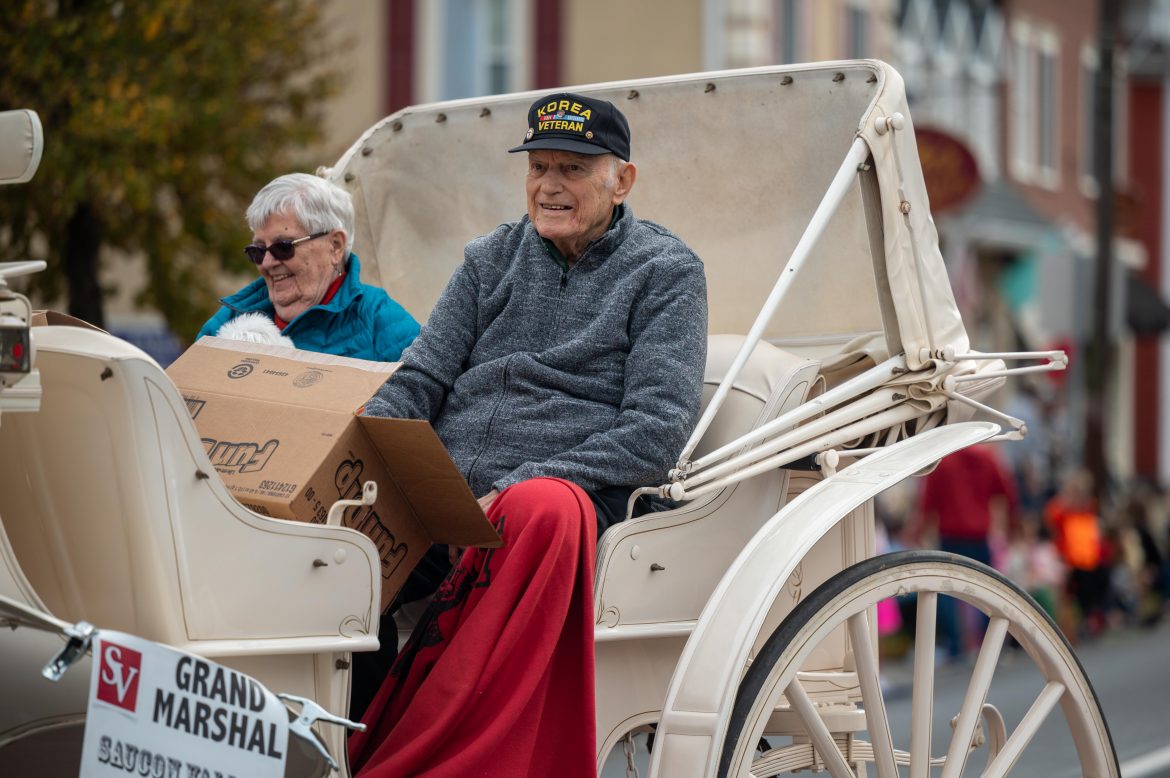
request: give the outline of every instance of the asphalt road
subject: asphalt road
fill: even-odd
[[[1077,646],[1077,653],[1097,693],[1111,731],[1124,778],[1170,778],[1170,622],[1153,629],[1120,629]],[[1013,776],[1035,776],[1039,778],[1069,778],[1080,775],[1071,736],[1059,716],[1050,717],[1013,771]],[[1041,689],[1039,675],[1026,656],[1006,649],[999,663],[989,697],[1004,716],[1009,734]],[[933,753],[944,755],[950,730],[946,723],[958,710],[970,675],[971,663],[959,663],[938,667],[935,683],[936,718]],[[897,748],[908,749],[908,727],[910,717],[909,660],[884,663],[883,673],[890,688],[886,701]],[[624,757],[619,753],[611,754],[602,778],[620,778],[626,774]],[[636,761],[643,777],[647,775],[648,761],[644,738],[639,739]],[[985,761],[984,752],[976,751],[966,773],[977,775]]]
[[[1125,778],[1149,778],[1170,777],[1170,625],[1147,630],[1131,629],[1115,631],[1077,646],[1077,653],[1100,701]],[[1009,734],[1043,687],[1037,670],[1023,653],[1004,650],[988,698],[1003,714]],[[1081,775],[1069,731],[1059,716],[1051,715],[1015,768],[1013,775],[1063,778]],[[947,720],[958,711],[970,674],[970,663],[941,667],[936,676],[936,713],[933,753],[944,754],[950,733]],[[896,685],[888,705],[893,730],[908,732],[910,701],[908,688]],[[907,664],[890,668],[892,677],[908,678]],[[972,766],[984,764],[983,758],[973,755]]]
[[[1077,647],[1078,654],[1101,702],[1122,768],[1123,778],[1170,778],[1170,622],[1153,629],[1119,631]]]

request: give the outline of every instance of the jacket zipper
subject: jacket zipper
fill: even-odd
[[[481,446],[468,470],[466,480],[470,485],[473,481],[474,473],[482,456],[490,441],[492,428],[494,421],[503,402],[507,395],[508,374],[513,356],[508,357],[505,362],[499,395],[498,399],[488,420]]]
[[[548,339],[550,346],[560,335],[561,313],[565,292],[567,288],[568,278],[571,268],[567,266],[563,266],[561,270],[553,318],[553,325],[548,334]]]

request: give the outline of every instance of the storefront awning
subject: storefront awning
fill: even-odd
[[[1063,237],[1057,226],[1035,208],[1008,182],[1001,177],[983,186],[975,197],[956,212],[939,218],[940,227],[952,226],[969,235],[976,236],[981,245],[1003,249],[1034,251],[1043,247],[1057,246]]]
[[[1127,273],[1125,318],[1127,326],[1136,336],[1151,336],[1160,334],[1170,326],[1170,308],[1159,292],[1138,273],[1131,271]]]

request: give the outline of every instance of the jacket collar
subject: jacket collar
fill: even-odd
[[[261,312],[270,316],[274,315],[274,307],[269,299],[266,285],[262,277],[258,277],[237,292],[220,300],[223,305],[239,313]],[[294,323],[310,311],[318,310],[336,312],[344,310],[357,298],[362,295],[362,286],[360,282],[360,262],[357,255],[351,252],[348,258],[345,278],[336,295],[327,304],[314,306],[293,319],[289,324]]]
[[[625,239],[633,225],[634,219],[632,209],[624,203],[615,207],[615,214],[608,230],[601,236],[587,247],[582,254],[582,259],[591,254],[599,261],[610,256]]]

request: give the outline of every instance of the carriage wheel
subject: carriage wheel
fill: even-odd
[[[1071,736],[1083,777],[1118,778],[1119,769],[1111,738],[1091,684],[1067,641],[1044,611],[1014,583],[991,568],[964,557],[941,552],[905,551],[872,558],[851,566],[824,583],[794,609],[762,647],[740,684],[720,762],[719,777],[770,776],[808,765],[809,758],[835,778],[866,776],[865,763],[873,761],[878,778],[911,777],[1008,776],[1045,721],[1063,716],[1068,735],[1056,729],[1058,738]],[[874,605],[886,598],[917,594],[913,687],[908,732],[892,733],[878,673],[878,655],[870,620]],[[936,613],[939,595],[966,602],[990,618],[963,698],[955,710],[937,710],[934,696]],[[841,626],[848,632],[860,695],[856,705],[816,706],[796,672],[815,649]],[[988,694],[1009,634],[1033,665],[1024,669],[1040,691],[1010,733]],[[764,738],[779,715],[798,723],[791,745],[774,748]],[[952,732],[945,753],[930,754],[932,730],[944,733],[948,719]],[[986,746],[986,766],[976,766],[975,749]],[[852,726],[839,724],[851,716],[857,720]],[[1013,679],[1018,676],[1017,662],[1011,662]],[[1045,735],[1055,729],[1050,720]]]

